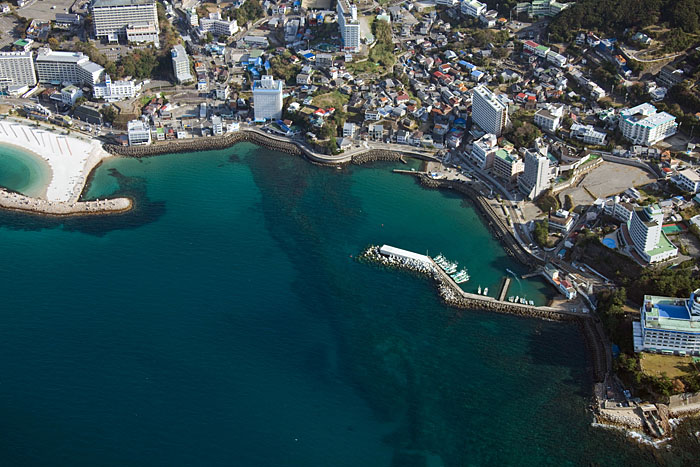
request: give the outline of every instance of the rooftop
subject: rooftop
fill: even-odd
[[[668,330],[686,332],[700,332],[700,321],[696,317],[692,317],[689,311],[688,306],[689,299],[646,295],[644,298],[644,306],[643,325],[647,328],[663,329]]]
[[[91,7],[93,8],[112,7],[126,6],[149,5],[155,5],[156,1],[154,0],[93,0]]]

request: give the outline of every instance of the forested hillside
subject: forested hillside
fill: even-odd
[[[638,28],[665,23],[671,28],[678,28],[687,33],[695,34],[700,33],[700,0],[579,0],[576,4],[565,10],[553,20],[550,26],[551,39],[557,41],[563,40],[570,41],[578,29],[595,30],[613,35],[619,35],[627,28]]]

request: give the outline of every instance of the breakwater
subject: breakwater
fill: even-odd
[[[484,310],[559,321],[582,319],[589,318],[589,315],[584,315],[570,311],[564,308],[558,308],[546,306],[536,306],[498,300],[492,297],[474,294],[463,291],[453,279],[428,257],[420,260],[382,253],[379,246],[370,246],[357,258],[360,260],[380,264],[387,267],[406,270],[416,274],[427,276],[435,281],[439,297],[444,303],[455,308]]]
[[[132,208],[132,201],[127,198],[119,198],[89,201],[77,201],[73,202],[57,201],[49,201],[41,199],[29,197],[6,189],[0,188],[0,208],[19,211],[59,216],[76,215],[89,215],[117,213],[127,211]]]
[[[467,183],[449,180],[433,179],[422,173],[415,173],[422,186],[434,189],[449,189],[463,194],[469,197],[473,202],[482,218],[492,234],[496,238],[501,242],[506,253],[523,264],[530,266],[535,266],[544,265],[541,260],[525,251],[517,240],[513,235],[510,226],[505,223],[501,217],[481,194]]]
[[[352,163],[358,165],[378,161],[390,161],[394,162],[403,160],[401,154],[395,151],[373,149],[365,152],[353,155],[351,159]]]

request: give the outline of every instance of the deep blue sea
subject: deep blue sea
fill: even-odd
[[[640,449],[618,432],[591,427],[591,374],[582,336],[574,325],[443,307],[428,280],[355,261],[355,257],[369,244],[386,244],[432,254],[440,252],[468,268],[472,278],[464,288],[488,287],[494,296],[507,268],[521,274],[526,270],[508,257],[488,232],[469,202],[452,193],[422,189],[411,177],[391,173],[392,163],[336,169],[315,166],[297,157],[240,144],[228,150],[162,156],[145,159],[110,159],[97,169],[86,197],[132,196],[136,209],[116,216],[57,219],[0,211],[0,257],[3,265],[0,316],[0,466],[392,466],[543,465],[693,465],[692,454]],[[553,290],[540,281],[514,281],[512,293],[544,303]]]

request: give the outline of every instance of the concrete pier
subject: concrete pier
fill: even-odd
[[[107,214],[128,211],[132,206],[132,201],[127,198],[118,198],[90,201],[76,201],[72,202],[60,201],[50,201],[26,196],[15,192],[0,188],[0,208],[12,210],[59,216],[76,215],[84,215]]]
[[[505,301],[506,297],[511,281],[510,277],[505,276],[507,277],[504,277],[504,281],[499,296],[499,301]]]

